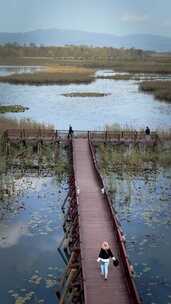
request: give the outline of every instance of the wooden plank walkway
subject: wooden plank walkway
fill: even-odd
[[[110,266],[108,280],[106,281],[101,277],[98,264],[96,260],[98,256],[101,244],[104,240],[108,241],[114,254],[117,254],[118,250],[118,245],[114,233],[111,217],[109,213],[109,208],[107,208],[105,199],[98,184],[89,148],[88,139],[73,139],[73,159],[76,183],[80,189],[80,193],[78,198],[79,202],[80,229],[81,249],[83,275],[85,280],[84,285],[85,303],[92,304],[98,303],[109,304],[120,304],[133,303],[130,299],[125,277],[121,265],[115,269],[111,264]]]

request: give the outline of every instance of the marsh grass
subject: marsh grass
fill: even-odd
[[[115,172],[126,170],[127,171],[138,172],[142,170],[150,169],[154,167],[159,166],[166,167],[171,166],[171,140],[167,141],[163,141],[154,148],[154,147],[143,144],[138,147],[133,145],[127,146],[123,145],[105,144],[95,144],[96,156],[98,162],[101,169],[103,173],[107,172],[109,170]]]
[[[164,101],[171,102],[171,81],[169,80],[165,81],[144,81],[140,83],[139,88],[140,90],[148,93],[152,93],[155,97],[157,99],[163,100]]]
[[[108,125],[106,124],[104,131],[119,132],[123,132],[127,133],[136,132],[137,130],[133,127],[129,125],[121,126],[121,125],[117,123],[115,123]],[[158,139],[160,143],[165,142],[166,145],[167,143],[167,142],[171,141],[171,128],[165,129],[161,129],[157,128],[159,129],[151,130],[151,131],[156,134],[157,134],[158,138]],[[137,131],[140,133],[144,136],[145,136],[145,129],[141,128]]]
[[[66,165],[64,161],[62,160],[66,158],[66,153],[63,153],[61,148],[57,145],[53,144],[47,144],[39,145],[38,149],[37,143],[29,144],[25,146],[21,144],[11,144],[10,153],[7,159],[7,163],[8,167],[10,167],[26,169],[36,168],[40,170],[46,170],[44,169],[50,170],[57,171],[58,168],[60,172],[60,166],[61,164],[61,168]]]
[[[54,126],[50,124],[40,123],[34,121],[30,119],[22,119],[20,120],[3,117],[1,115],[0,120],[0,134],[2,134],[5,130],[10,129],[21,129],[19,130],[28,129],[54,129]]]
[[[150,60],[134,61],[125,61],[113,63],[113,68],[118,72],[138,73],[145,73],[150,74],[148,73],[166,74],[170,74],[171,72],[171,57],[169,63],[157,62],[156,61],[154,58],[151,58],[151,62]]]
[[[21,144],[11,144],[9,153],[7,153],[6,148],[6,140],[4,136],[4,131],[8,129],[17,129],[21,130],[26,129],[33,130],[37,129],[39,130],[54,129],[52,125],[48,125],[35,122],[29,119],[20,120],[20,121],[13,119],[9,119],[1,116],[0,121],[0,199],[4,199],[2,198],[13,195],[13,182],[8,182],[9,178],[6,178],[7,171],[11,168],[20,168],[22,172],[26,169],[31,168],[39,168],[43,169],[48,167],[48,165],[51,170],[51,163],[55,158],[51,157],[52,153],[52,149],[44,147],[41,149],[40,154],[34,153],[35,147],[31,145],[25,147]],[[49,161],[49,157],[51,161]]]
[[[20,173],[20,175],[29,174],[35,173],[39,175],[43,174],[43,176],[50,175],[55,175],[60,182],[62,179],[67,177],[70,171],[70,165],[68,159],[68,144],[44,144],[40,146],[38,150],[36,144],[30,144],[25,146],[21,144],[11,144],[10,152],[7,156],[1,148],[0,153],[0,199],[2,200],[10,196],[14,195],[14,184],[17,173]],[[8,176],[10,175],[10,181]]]
[[[123,132],[121,131],[130,132],[134,131],[136,130],[132,127],[128,125],[122,126],[118,123],[114,123],[109,125],[107,123],[105,126],[104,131],[111,131],[116,132],[114,131],[118,132],[117,131]],[[142,131],[141,129],[140,131]]]
[[[137,76],[133,74],[114,74],[116,75],[102,76],[98,76],[97,79],[101,79],[116,80],[140,80],[140,77]]]
[[[84,83],[90,83],[94,80],[94,76],[95,70],[86,68],[84,67],[74,67],[68,66],[70,67],[60,66],[49,66],[45,70],[33,73],[13,74],[6,76],[1,76],[0,78],[0,82],[15,84],[21,84],[26,85],[24,84],[33,85],[41,85],[48,84],[46,85],[64,84],[68,84],[77,83],[75,84]]]

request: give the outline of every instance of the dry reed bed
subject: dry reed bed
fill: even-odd
[[[37,85],[41,85],[48,84],[46,85],[65,84],[77,83],[75,84],[84,83],[90,83],[94,80],[94,76],[95,70],[82,67],[74,67],[52,66],[54,67],[50,66],[45,70],[33,73],[14,74],[6,76],[1,76],[0,78],[0,82],[15,84],[20,84]]]
[[[38,123],[33,121],[29,119],[22,119],[20,120],[3,117],[0,117],[0,134],[2,134],[5,130],[10,129],[21,129],[19,130],[28,129],[50,129],[50,130],[54,129],[54,126],[49,124],[50,125],[48,125],[44,123]]]
[[[117,63],[117,62],[112,64],[112,68],[115,68],[115,71],[121,72],[136,73],[149,73],[166,74],[170,74],[171,72],[171,62],[170,62],[167,64],[160,63],[156,62],[138,61],[133,61],[135,62],[123,62]]]
[[[113,144],[95,144],[97,156],[97,158],[99,161],[100,168],[104,171],[108,168],[111,168],[111,170],[116,171],[120,168],[125,168],[125,170],[131,170],[139,172],[141,170],[155,166],[170,167],[171,165],[171,141],[166,142],[163,138],[162,142],[156,146],[142,145],[142,144],[138,146],[136,145],[129,148],[127,146],[121,145],[118,146]]]
[[[141,83],[140,84],[139,89],[142,91],[152,93],[154,94],[155,98],[169,102],[171,102],[171,81],[169,80],[165,81],[144,81]]]

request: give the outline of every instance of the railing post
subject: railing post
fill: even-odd
[[[106,129],[105,136],[105,142],[107,142],[107,140],[108,134]]]
[[[55,140],[57,140],[58,136],[58,131],[56,129],[55,134]]]

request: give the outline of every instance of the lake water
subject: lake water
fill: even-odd
[[[43,122],[47,124],[53,124],[56,129],[68,129],[68,125],[71,124],[75,130],[100,130],[104,128],[106,124],[119,124],[122,126],[127,126],[139,129],[149,125],[151,129],[162,128],[171,128],[171,105],[167,103],[158,101],[151,95],[139,92],[138,88],[139,82],[134,80],[122,81],[96,79],[93,83],[89,84],[73,85],[55,85],[49,86],[45,85],[41,86],[15,85],[0,83],[0,103],[5,105],[10,104],[19,104],[30,108],[24,113],[1,114],[1,116],[20,118],[29,118],[39,122]],[[74,98],[61,96],[63,94],[72,92],[95,92],[110,93],[110,95],[105,97],[81,98],[80,97]],[[96,75],[111,75],[111,70],[105,71],[98,71]],[[1,74],[5,71],[9,72],[7,67],[0,68]],[[30,72],[36,68],[29,68]],[[20,67],[17,72],[21,72]],[[15,73],[17,68],[15,66]]]
[[[11,204],[23,207],[7,212],[6,216],[0,221],[0,300],[6,304],[13,304],[18,299],[22,300],[31,304],[36,303],[56,303],[56,298],[53,289],[55,285],[55,279],[60,277],[64,266],[62,261],[57,252],[57,246],[63,234],[62,227],[62,219],[60,207],[65,197],[67,190],[66,182],[57,183],[54,177],[28,177],[20,184],[20,188],[24,188],[22,193],[12,200]],[[118,124],[139,129],[149,125],[151,129],[162,128],[171,128],[171,105],[154,99],[153,96],[139,92],[138,87],[139,82],[131,80],[126,81],[103,80],[99,79],[88,85],[63,85],[43,86],[13,85],[0,83],[0,104],[18,104],[29,107],[29,111],[23,113],[1,114],[0,117],[30,118],[36,121],[54,125],[57,129],[67,129],[71,123],[74,129],[83,130],[102,130],[106,124]],[[122,177],[111,174],[106,179],[109,184],[113,183],[117,190],[114,198],[117,211],[127,239],[128,252],[137,274],[137,285],[145,304],[171,304],[170,249],[171,240],[170,236],[171,200],[171,172],[160,170],[155,173],[131,177],[124,175]],[[111,93],[108,97],[92,98],[73,98],[61,96],[62,94],[72,92],[94,92]],[[3,66],[0,70],[0,75],[6,75],[15,72],[32,72],[40,67],[10,68]],[[111,75],[112,71],[98,71],[96,75]],[[148,77],[162,77],[160,76],[150,75]]]
[[[126,238],[126,244],[128,255],[134,267],[136,275],[136,284],[144,304],[167,304],[171,303],[171,265],[170,261],[171,241],[171,169],[159,169],[145,172],[138,175],[130,175],[124,171],[122,174],[113,173],[110,169],[105,178],[105,182],[108,188],[113,190],[112,198],[113,200],[113,205],[117,213]]]
[[[32,73],[36,71],[39,71],[43,69],[41,66],[20,66],[22,67],[16,66],[8,66],[4,65],[3,67],[1,64],[0,69],[0,76],[5,76],[16,73],[18,74],[25,73]]]
[[[16,180],[16,186],[20,190],[20,194],[14,198],[9,199],[8,204],[8,209],[0,223],[0,302],[5,304],[22,303],[36,304],[41,303],[46,303],[57,304],[57,299],[55,293],[55,289],[58,285],[58,281],[62,276],[64,265],[63,261],[59,255],[57,249],[60,241],[63,236],[63,231],[62,227],[63,221],[61,206],[66,196],[68,187],[65,179],[60,183],[53,177],[45,177],[33,176],[20,178]]]

